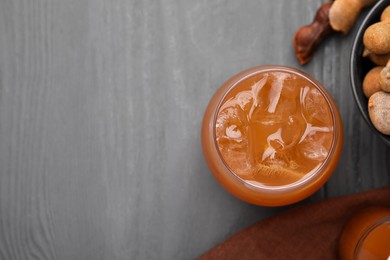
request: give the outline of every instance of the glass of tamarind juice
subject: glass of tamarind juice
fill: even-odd
[[[383,260],[390,259],[390,208],[380,207],[368,207],[370,208],[365,208],[356,213],[347,223],[341,235],[339,243],[339,254],[341,260]]]
[[[341,154],[343,139],[343,132],[341,118],[335,103],[330,95],[320,83],[305,73],[292,68],[280,66],[260,66],[241,72],[223,84],[212,98],[205,112],[202,128],[202,144],[205,160],[215,177],[223,187],[240,199],[253,204],[267,206],[278,206],[290,204],[301,200],[309,196],[319,189],[327,180],[335,169]]]

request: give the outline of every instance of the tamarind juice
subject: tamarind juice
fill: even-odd
[[[388,259],[390,256],[390,220],[374,228],[367,236],[362,243],[357,254],[358,255],[357,260],[368,260],[370,259],[374,260],[381,259]]]
[[[309,82],[292,74],[284,72],[268,72],[251,77],[241,82],[235,89],[228,93],[222,102],[218,112],[216,126],[216,139],[220,153],[229,168],[241,178],[253,183],[274,186],[286,185],[297,181],[319,168],[328,155],[333,139],[333,121],[329,107],[321,93]]]
[[[390,256],[390,208],[385,208],[372,207],[370,208],[366,208],[355,214],[347,224],[342,233],[340,240],[339,250],[341,259],[344,260],[354,259],[359,260],[375,260],[388,259]]]
[[[209,117],[206,113],[203,130],[203,144],[206,160],[219,181],[235,195],[247,201],[262,205],[287,204],[299,197],[304,197],[309,195],[321,181],[312,177],[322,170],[322,175],[326,177],[335,166],[340,152],[340,138],[341,122],[337,111],[330,102],[329,96],[316,83],[294,70],[280,68],[276,69],[269,68],[262,71],[249,71],[237,76],[223,86],[221,92],[218,105],[213,104],[213,99],[210,103],[214,110],[214,115]],[[232,174],[238,178],[242,185],[231,185],[230,180],[226,174],[217,169],[215,160],[208,150],[209,145],[214,145],[218,159]],[[245,190],[248,189],[261,189],[266,192],[262,199],[256,199]],[[296,187],[310,179],[312,183],[307,182],[303,190]],[[289,190],[290,195],[280,193],[282,189]],[[334,161],[329,163],[329,155],[333,156]],[[210,128],[213,141],[210,142]],[[269,203],[276,197],[280,198]]]

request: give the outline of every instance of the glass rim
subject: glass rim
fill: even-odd
[[[272,65],[264,65],[247,69],[240,72],[232,77],[221,86],[225,86],[228,82],[229,85],[222,95],[213,113],[212,125],[213,127],[212,131],[213,147],[215,149],[219,159],[223,166],[225,171],[229,173],[233,178],[249,188],[266,192],[288,191],[297,189],[312,181],[314,181],[322,176],[322,172],[330,163],[331,158],[334,156],[336,145],[340,138],[339,129],[337,122],[338,121],[336,116],[338,113],[337,108],[334,101],[323,85],[315,79],[306,73],[297,69],[288,66]],[[244,179],[239,176],[228,166],[219,149],[216,139],[216,124],[218,113],[223,102],[228,94],[241,82],[255,75],[266,72],[281,72],[290,73],[305,79],[313,85],[323,96],[327,103],[331,113],[333,125],[333,136],[332,143],[326,158],[317,169],[314,168],[311,172],[306,174],[307,175],[295,182],[283,185],[276,186],[272,186],[260,184],[255,184]],[[238,77],[237,80],[233,78]],[[229,83],[233,79],[235,80]]]
[[[353,259],[358,259],[359,254],[361,251],[361,247],[362,247],[365,240],[375,229],[384,224],[389,223],[390,223],[390,216],[388,217],[384,217],[379,219],[374,223],[366,228],[360,238],[356,244],[353,255]]]

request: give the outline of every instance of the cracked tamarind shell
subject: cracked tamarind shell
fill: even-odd
[[[387,6],[384,10],[381,15],[381,21],[390,21],[390,5],[388,6]]]
[[[378,54],[372,53],[366,48],[364,48],[362,55],[363,57],[367,57],[375,64],[379,66],[385,66],[390,58],[390,53],[384,54]]]
[[[390,93],[386,93],[386,92],[381,91],[372,95],[369,99],[368,105],[369,115],[372,122],[376,129],[380,132],[386,135],[390,135]]]
[[[381,87],[380,78],[381,72],[384,67],[382,66],[378,66],[373,68],[366,74],[366,75],[363,81],[363,91],[366,97],[368,98],[375,93],[379,91],[381,91]]]
[[[390,52],[390,21],[385,21],[381,22],[375,23],[368,27],[365,32],[363,38],[364,45],[370,52],[378,54],[385,54]]]
[[[388,63],[388,65],[381,70],[380,75],[380,85],[383,91],[388,92],[390,92],[390,59]]]

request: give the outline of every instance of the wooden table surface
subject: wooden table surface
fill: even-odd
[[[334,36],[323,45],[312,62],[304,68],[297,63],[292,48],[292,38],[297,28],[310,22],[322,1],[303,0],[289,1],[249,0],[245,1],[227,0],[199,1],[181,0],[0,0],[0,259],[192,259],[235,232],[266,217],[288,209],[258,207],[240,201],[229,194],[215,181],[204,161],[200,141],[201,120],[208,101],[223,82],[241,70],[260,64],[276,64],[292,66],[307,72],[322,82],[333,96],[341,112],[345,134],[342,158],[333,176],[321,190],[302,203],[364,191],[390,184],[390,150],[371,131],[363,120],[353,99],[349,78],[349,57],[355,29],[347,36]]]

